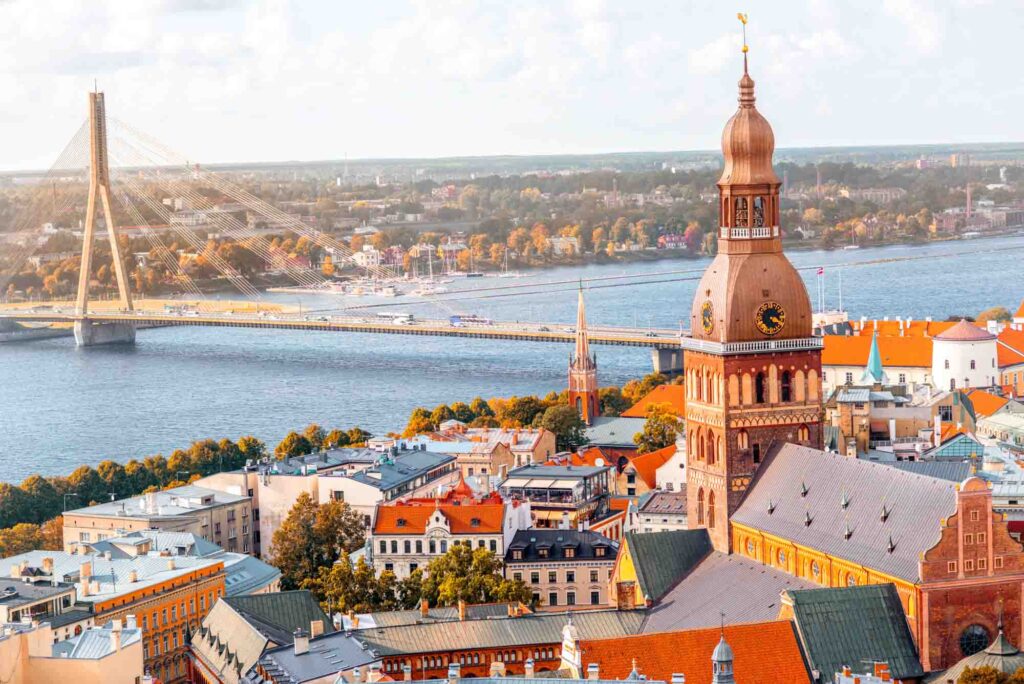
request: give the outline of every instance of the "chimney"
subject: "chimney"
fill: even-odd
[[[367,682],[372,683],[380,681],[381,677],[381,666],[379,662],[376,662],[369,665],[368,668]]]
[[[466,603],[463,599],[459,599],[458,604],[458,613],[460,621],[466,621]]]
[[[310,636],[312,640],[324,634],[324,628],[323,621],[318,619],[319,620],[312,620],[310,623]]]
[[[125,619],[126,625],[126,629],[132,630],[137,629],[137,622],[135,614],[128,614]]]
[[[528,658],[524,664],[524,678],[529,679],[535,678],[534,664],[534,660],[532,658]]]
[[[459,663],[450,663],[448,669],[447,679],[451,682],[459,680],[460,678],[461,667]]]
[[[294,654],[297,656],[307,654],[309,651],[309,637],[305,631],[300,628],[295,631],[293,636],[294,638]]]
[[[172,557],[167,559],[167,570],[172,570],[172,571],[176,569],[175,559]]]
[[[80,578],[83,582],[87,581],[91,576],[92,567],[91,562],[87,561],[83,561],[80,565]]]
[[[351,630],[359,630],[359,620],[360,622],[359,616],[353,613],[350,620]]]
[[[593,681],[599,680],[599,665],[596,663],[590,663],[587,667],[587,679]]]
[[[42,560],[42,568],[45,573],[52,575],[54,568],[54,559],[51,557],[44,557]]]
[[[138,581],[138,577],[137,570],[133,569],[128,572],[128,583],[134,583]]]
[[[426,618],[429,617],[429,604],[426,598],[421,598],[420,605],[420,613],[422,618]]]
[[[121,631],[118,627],[117,629],[111,629],[110,633],[111,649],[115,653],[121,650]],[[118,626],[119,628],[119,621]]]
[[[20,567],[17,563],[12,563],[10,567],[10,578],[16,579],[20,577]]]
[[[90,582],[91,588],[90,590],[92,594],[99,594],[100,588],[100,584],[98,580],[93,580]]]
[[[412,681],[412,668],[408,663],[402,666],[403,677],[403,681]]]
[[[489,677],[493,678],[504,677],[506,676],[506,668],[504,662],[497,661],[493,661],[490,666]]]
[[[934,419],[934,444],[937,448],[941,443],[941,416],[937,414]]]

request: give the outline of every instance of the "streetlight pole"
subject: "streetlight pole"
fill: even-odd
[[[180,481],[187,483],[188,477],[190,475],[189,471],[183,470],[177,470],[176,472],[176,476],[183,474],[187,477],[183,480]]]
[[[67,508],[67,497],[71,496],[72,497],[78,497],[78,493],[64,493],[63,496],[64,497],[63,508],[62,512],[66,512]]]

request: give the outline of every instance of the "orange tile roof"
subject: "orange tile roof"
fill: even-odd
[[[859,321],[852,321],[851,324],[856,334],[871,337],[877,325],[879,337],[933,337],[956,325],[957,321],[939,321],[911,320],[908,325],[905,321],[901,335],[900,321],[896,320],[887,321],[883,320],[866,320],[862,326]]]
[[[622,417],[633,417],[646,418],[649,406],[663,404],[669,404],[674,414],[680,417],[685,416],[685,387],[681,385],[673,385],[668,384],[657,386],[630,408],[622,413]]]
[[[581,640],[583,670],[593,663],[598,663],[600,679],[626,679],[633,667],[632,659],[636,657],[638,672],[650,679],[670,681],[673,673],[684,673],[687,684],[712,684],[711,656],[721,637],[721,627],[639,635],[597,640]],[[724,630],[725,638],[734,653],[734,671],[737,681],[764,684],[798,684],[811,682],[792,623],[788,621],[727,625]]]
[[[1024,318],[1024,302],[1023,300],[1020,306],[1015,314],[1014,318]]]
[[[991,415],[1004,406],[1009,401],[1005,398],[980,389],[972,389],[967,394],[975,410],[975,414],[979,417],[982,417]]]
[[[583,451],[574,453],[560,454],[547,460],[544,465],[598,466],[598,460],[601,461],[600,465],[607,466],[614,466],[618,458],[607,453],[601,447],[590,447]]]
[[[609,509],[615,511],[626,511],[634,499],[631,497],[627,497],[613,496],[609,498]]]
[[[656,471],[676,453],[676,446],[673,444],[658,450],[630,458],[630,463],[635,469],[639,477],[652,489],[656,487]]]
[[[1008,327],[998,335],[997,342],[997,362],[1000,368],[1003,368],[1024,363],[1024,330],[1014,330]]]
[[[883,367],[913,367],[932,368],[932,339],[919,336],[914,337],[884,336],[879,335],[878,340],[879,353],[881,354]],[[834,366],[866,366],[871,346],[871,336],[847,336],[829,335],[824,337],[824,348],[822,354],[822,364]]]
[[[374,528],[374,534],[421,534],[425,533],[429,519],[437,508],[447,517],[452,534],[497,534],[503,531],[504,504],[451,505],[442,505],[434,507],[420,505],[408,506],[399,504],[378,506]],[[472,520],[477,518],[478,524],[474,525]]]
[[[960,434],[968,434],[968,430],[961,424],[950,422],[942,422],[940,429],[940,444],[945,442],[951,438]]]

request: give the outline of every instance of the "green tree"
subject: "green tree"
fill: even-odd
[[[450,407],[454,417],[457,420],[466,423],[470,422],[477,417],[470,406],[464,402],[454,402]]]
[[[602,416],[618,416],[630,407],[629,401],[624,397],[620,388],[616,387],[599,388],[598,395]]]
[[[366,431],[359,427],[355,426],[347,431],[347,435],[349,440],[349,444],[353,446],[361,445],[365,445],[368,440],[373,436],[371,432]]]
[[[986,309],[977,315],[976,322],[983,323],[990,321],[1006,322],[1011,321],[1013,317],[1011,313],[1007,308],[999,306]]]
[[[640,454],[651,452],[669,446],[676,441],[680,428],[679,419],[673,414],[671,404],[658,404],[648,407],[646,419],[642,431],[635,434],[633,440],[637,447]]]
[[[480,397],[475,397],[470,403],[470,408],[473,414],[477,417],[494,416],[494,411],[488,403]]]
[[[345,447],[350,443],[349,438],[347,433],[338,429],[334,429],[325,436],[322,444],[323,448],[330,449]]]
[[[67,479],[70,491],[77,495],[76,503],[80,506],[86,506],[95,503],[108,500],[106,484],[98,474],[96,470],[89,466],[83,464],[69,475]]]
[[[1021,668],[1011,675],[1005,673],[991,666],[986,665],[975,668],[966,668],[957,680],[957,684],[1024,684],[1024,668]]]
[[[575,407],[563,404],[548,407],[543,414],[539,426],[548,430],[556,435],[556,448],[561,451],[567,450],[571,447],[585,444],[587,440],[585,435],[586,425],[581,418]]]
[[[38,524],[61,513],[63,498],[50,481],[38,475],[32,475],[23,481],[20,488],[31,503],[30,510],[30,517],[19,522],[29,522]]]
[[[444,404],[440,404],[431,412],[431,422],[435,429],[442,423],[455,418],[455,414],[451,408]]]
[[[313,450],[319,450],[322,446],[326,436],[325,432],[321,426],[315,423],[312,423],[305,428],[302,434],[310,444]]]
[[[237,446],[243,459],[246,460],[259,461],[267,456],[266,445],[260,440],[252,436],[245,436],[238,439]]]
[[[418,607],[423,593],[423,571],[418,568],[410,572],[409,576],[399,582],[397,589],[397,598],[400,609],[413,609]]]
[[[275,449],[275,456],[279,461],[285,458],[299,456],[311,453],[313,449],[308,439],[304,436],[292,431],[279,443]]]
[[[130,490],[129,483],[124,467],[119,463],[108,459],[101,462],[97,467],[97,473],[104,482],[107,494],[113,491],[115,498],[123,498],[123,497],[132,495],[136,492]]]
[[[293,589],[303,586],[303,581],[319,576],[319,568],[328,568],[340,558],[342,552],[350,552],[360,547],[364,540],[364,530],[362,518],[345,502],[333,501],[318,505],[307,492],[299,495],[289,514],[272,536],[271,554],[274,564],[282,571],[282,588]]]
[[[659,373],[651,373],[639,380],[631,380],[622,387],[621,393],[624,398],[629,402],[630,406],[636,403],[656,387],[667,383],[668,379],[663,375]]]
[[[496,412],[496,417],[503,426],[514,427],[525,427],[531,425],[535,417],[547,408],[537,396],[518,397],[514,396],[502,404]]]
[[[530,602],[533,592],[521,581],[503,579],[501,573],[502,563],[493,552],[483,548],[472,549],[469,545],[455,544],[443,555],[436,558],[429,563],[422,585],[422,593],[431,605],[447,606],[456,604],[460,599],[472,604],[511,601]]]
[[[426,408],[420,407],[416,407],[412,412],[406,427],[402,434],[405,437],[411,437],[431,431],[434,427],[431,414]]]
[[[42,544],[42,537],[39,526],[31,523],[20,523],[0,530],[0,558],[5,558],[41,548]]]
[[[31,519],[33,515],[31,510],[32,502],[24,490],[8,483],[0,483],[0,528],[10,527],[22,521]]]

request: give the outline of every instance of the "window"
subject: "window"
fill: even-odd
[[[485,540],[481,539],[479,540],[478,541],[478,548],[485,548],[486,543]]]
[[[947,565],[947,569],[949,573],[956,573],[957,569],[957,562],[955,561],[949,561]]]
[[[557,571],[549,571],[548,574],[548,582],[551,583],[556,583],[557,581]]]
[[[90,542],[91,538],[90,537],[90,533],[88,532],[80,532],[80,541],[83,542]]]
[[[428,543],[429,553],[431,554],[435,554],[436,552],[436,544],[435,540],[431,539]]]
[[[907,380],[906,374],[904,373],[899,373],[898,376],[898,380],[899,384],[906,384]]]
[[[496,540],[492,539],[489,543],[490,552],[491,551],[496,553],[497,551],[497,545]]]
[[[697,522],[698,526],[702,526],[704,523],[704,505],[705,497],[703,488],[700,488],[698,492],[697,511],[697,515],[698,519]]]
[[[539,576],[539,572],[534,571],[536,572],[531,572],[530,580],[532,585],[533,584],[535,585],[540,583]]]
[[[387,544],[386,540],[381,540],[380,543],[380,552],[382,553],[386,553],[387,551]]]
[[[740,450],[749,448],[749,434],[745,429],[741,429],[737,435],[737,446]]]
[[[542,558],[546,558],[549,556],[549,552],[547,548],[540,548],[536,551],[538,552],[538,557]]]
[[[979,532],[976,536],[978,545],[979,544],[985,544],[986,542],[986,533],[984,532]]]
[[[708,528],[713,529],[715,526],[715,495],[714,491],[710,491],[708,498],[708,513],[707,511]]]
[[[417,570],[418,568],[418,564],[416,563],[410,563],[409,566],[409,572],[411,573]]]
[[[596,547],[595,550],[595,557],[604,557],[606,553],[606,548],[602,546],[600,547]]]
[[[979,511],[977,510],[972,510],[970,513],[970,520],[973,521],[979,521],[980,517]]]
[[[939,406],[938,409],[940,419],[944,422],[952,422],[952,406],[946,405],[948,406]]]
[[[949,387],[950,391],[952,391],[956,389],[956,380],[952,378],[950,380]]]
[[[512,552],[512,556],[514,560],[522,560],[523,556],[523,551],[520,549],[514,549]]]
[[[393,554],[397,554],[398,552],[398,544],[397,540],[391,540],[390,549],[391,547],[391,553]]]
[[[761,227],[765,226],[765,204],[764,197],[759,196],[754,198],[753,209],[753,221],[752,225],[756,227]]]
[[[810,440],[809,429],[807,425],[801,425],[798,429],[797,434],[797,438],[799,442],[807,442]]]
[[[591,583],[595,583],[599,581],[599,574],[597,570],[591,570],[590,573],[590,581]]]
[[[394,570],[394,564],[392,563],[385,563],[385,570],[388,571],[393,572]]]
[[[766,403],[766,380],[764,372],[760,372],[756,375],[755,382],[755,403]]]
[[[782,372],[781,379],[781,389],[780,398],[782,402],[791,402],[791,378],[789,370]]]
[[[448,548],[447,541],[445,540],[441,540],[440,543],[440,553],[442,554],[447,553]]]
[[[565,558],[574,558],[575,556],[575,549],[569,548],[564,549],[564,554]]]
[[[403,546],[404,552],[405,554],[409,554],[413,551],[412,550],[411,540],[405,540]]]
[[[987,558],[977,558],[977,566],[978,570],[987,570]]]
[[[519,582],[517,581],[522,581],[523,576],[521,572],[517,572],[513,573],[513,580]]]
[[[575,572],[573,571],[566,571],[566,582],[570,583],[574,583],[576,581],[575,578]]]
[[[976,368],[976,361],[972,359],[970,362],[970,369],[975,370]]]
[[[557,592],[549,592],[549,597],[548,606],[558,606],[558,596]]]
[[[754,464],[760,463],[761,459],[760,449],[760,445],[755,443],[752,449],[752,454]]]
[[[846,372],[845,375],[845,383],[848,384],[852,384],[853,382],[853,373],[851,372]]]
[[[994,559],[994,567],[995,569],[999,569],[1003,568],[1003,557],[997,555]]]
[[[423,551],[423,545],[422,540],[416,540],[415,543],[415,549],[417,554],[421,554]]]
[[[566,605],[572,606],[576,604],[575,597],[575,592],[569,591],[566,596]]]
[[[600,591],[591,591],[590,596],[590,601],[591,605],[600,605]]]
[[[947,369],[947,371],[950,367],[950,363],[948,359],[944,360],[944,369]]]
[[[966,533],[964,541],[965,545],[970,545],[974,543],[974,535],[970,533]]]
[[[966,628],[961,634],[959,641],[960,649],[964,657],[968,657],[982,650],[991,643],[991,638],[987,629],[981,625],[973,624]]]
[[[969,559],[964,561],[964,570],[967,571],[973,571],[974,569],[974,561],[971,559]]]

